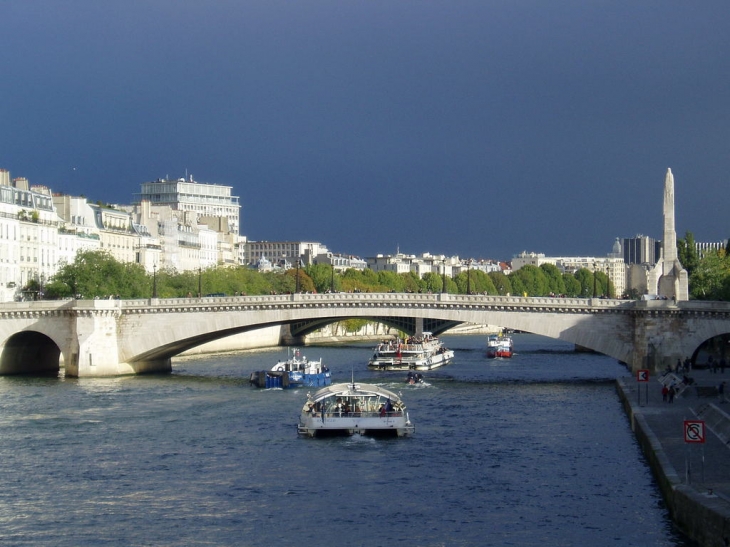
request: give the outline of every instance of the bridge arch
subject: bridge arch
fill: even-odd
[[[60,360],[61,350],[54,340],[39,331],[25,330],[12,335],[6,341],[0,355],[0,375],[22,375],[20,374],[51,376],[58,375],[60,368]]]
[[[717,363],[723,357],[730,363],[730,332],[716,335],[704,341],[695,349],[694,353],[690,356],[695,366],[705,366],[708,362],[710,355]]]

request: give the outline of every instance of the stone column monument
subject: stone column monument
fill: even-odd
[[[674,180],[672,172],[668,169],[665,177],[663,210],[664,226],[662,245],[662,255],[657,263],[649,273],[647,285],[649,294],[655,294],[659,297],[666,297],[675,301],[688,300],[688,273],[682,266],[678,258],[677,247],[677,239],[675,227]]]

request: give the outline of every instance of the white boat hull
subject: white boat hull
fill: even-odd
[[[405,356],[400,358],[396,357],[374,357],[368,363],[368,368],[375,370],[398,371],[416,370],[425,371],[432,370],[450,363],[454,357],[454,352],[451,350],[444,351],[427,357],[423,356],[413,357]]]
[[[298,427],[298,433],[312,437],[330,434],[352,435],[356,434],[365,435],[389,434],[401,437],[412,434],[415,428],[403,413],[391,413],[394,415],[381,417],[377,414],[369,416],[346,416],[326,415],[323,419],[320,414],[301,418]]]

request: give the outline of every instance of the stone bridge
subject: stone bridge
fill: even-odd
[[[7,303],[0,308],[0,374],[57,374],[62,362],[68,377],[103,376],[170,371],[172,357],[201,344],[232,335],[275,325],[288,325],[293,336],[304,336],[326,324],[350,318],[361,318],[384,323],[411,334],[426,330],[437,334],[461,323],[489,324],[528,332],[566,341],[607,355],[626,363],[634,370],[645,368],[660,369],[680,358],[694,356],[702,343],[715,336],[730,332],[730,304],[722,302],[679,301],[632,301],[601,299],[514,297],[470,295],[383,293],[332,294],[133,300],[50,301]]]

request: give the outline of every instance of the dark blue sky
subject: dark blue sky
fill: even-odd
[[[378,252],[441,253],[506,260],[523,249],[553,255],[606,255],[615,237],[662,236],[662,189],[667,166],[675,173],[677,233],[693,232],[698,241],[718,241],[730,236],[726,206],[730,165],[730,3],[726,0],[685,1],[405,0],[343,0],[298,2],[271,0],[29,0],[0,2],[0,67],[0,167],[57,191],[118,203],[130,203],[143,181],[193,174],[198,181],[232,185],[242,204],[241,233],[254,240],[319,240],[335,251],[367,256]]]

